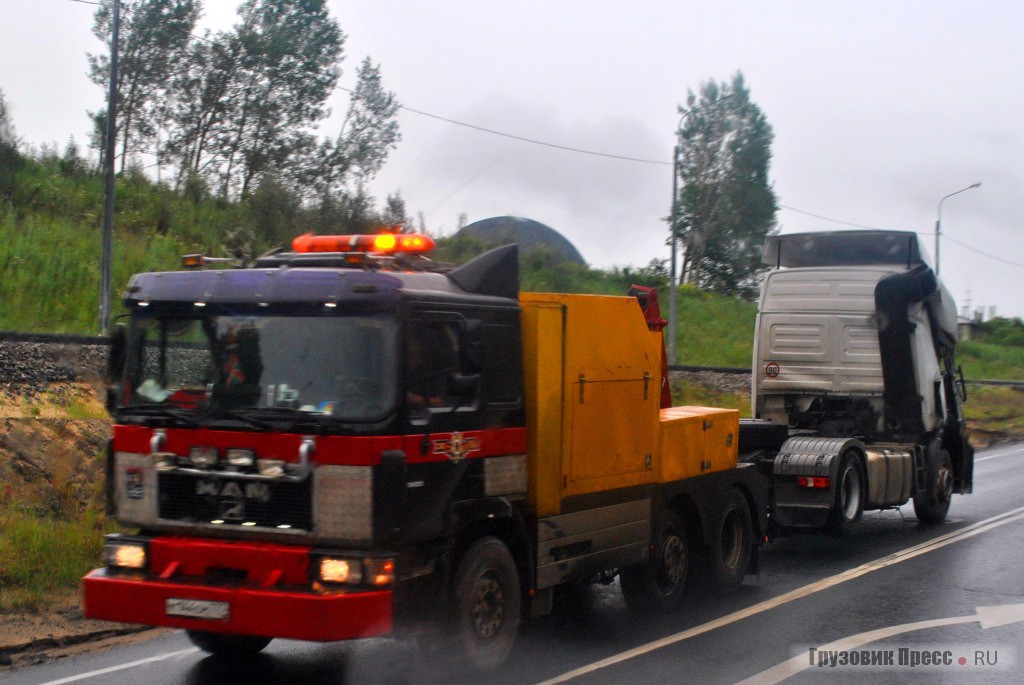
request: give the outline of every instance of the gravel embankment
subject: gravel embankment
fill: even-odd
[[[750,373],[726,373],[711,371],[670,371],[670,380],[681,378],[691,383],[708,388],[718,393],[730,394],[749,393],[751,381]]]
[[[108,346],[100,344],[93,345],[0,340],[0,389],[9,395],[32,395],[45,391],[48,383],[87,382],[100,378],[106,365]]]

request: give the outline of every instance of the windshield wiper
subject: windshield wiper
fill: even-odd
[[[211,423],[221,421],[236,421],[252,428],[263,431],[270,431],[276,428],[272,424],[253,415],[254,409],[251,408],[247,409],[209,409],[201,414],[202,423]]]
[[[151,403],[147,404],[121,406],[116,410],[120,413],[125,413],[142,417],[165,418],[178,423],[190,426],[195,424],[195,416],[192,410],[179,407],[170,406],[158,403]]]

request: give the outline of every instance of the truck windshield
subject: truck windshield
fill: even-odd
[[[290,410],[312,416],[328,416],[345,421],[372,421],[382,418],[394,407],[397,387],[397,326],[392,316],[385,314],[325,316],[248,316],[212,315],[134,317],[130,327],[123,401],[128,411],[133,407],[163,407],[170,411],[250,412],[257,416],[261,410]]]

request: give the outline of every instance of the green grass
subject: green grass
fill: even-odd
[[[48,603],[54,591],[76,587],[85,573],[100,565],[104,533],[116,531],[116,526],[102,515],[98,506],[91,505],[71,519],[10,506],[0,514],[0,548],[5,552],[0,557],[0,611],[21,610],[37,610]]]
[[[1005,386],[983,386],[968,384],[968,400],[964,406],[964,413],[970,428],[980,431],[1011,436],[1024,436],[1024,389]]]
[[[680,287],[677,309],[677,362],[685,365],[725,366],[750,368],[752,345],[757,307],[755,303],[699,291],[689,286]],[[666,296],[662,300],[662,315],[667,317],[668,307]]]
[[[750,417],[751,411],[749,392],[741,393],[719,392],[699,384],[680,379],[672,384],[673,406],[683,406],[690,405],[694,406],[717,407],[739,410],[741,417]]]
[[[974,379],[1024,380],[1024,347],[1012,345],[999,345],[994,343],[971,340],[962,342],[958,347],[958,357],[966,378]]]

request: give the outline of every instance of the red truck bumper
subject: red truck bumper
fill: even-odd
[[[316,641],[333,641],[382,636],[392,632],[392,591],[356,591],[334,594],[241,587],[210,586],[188,581],[156,579],[142,576],[114,573],[102,568],[93,571],[83,579],[85,615],[90,618],[122,622],[216,632]],[[227,603],[221,618],[193,618],[168,614],[168,600],[197,600],[202,603],[208,602]]]

